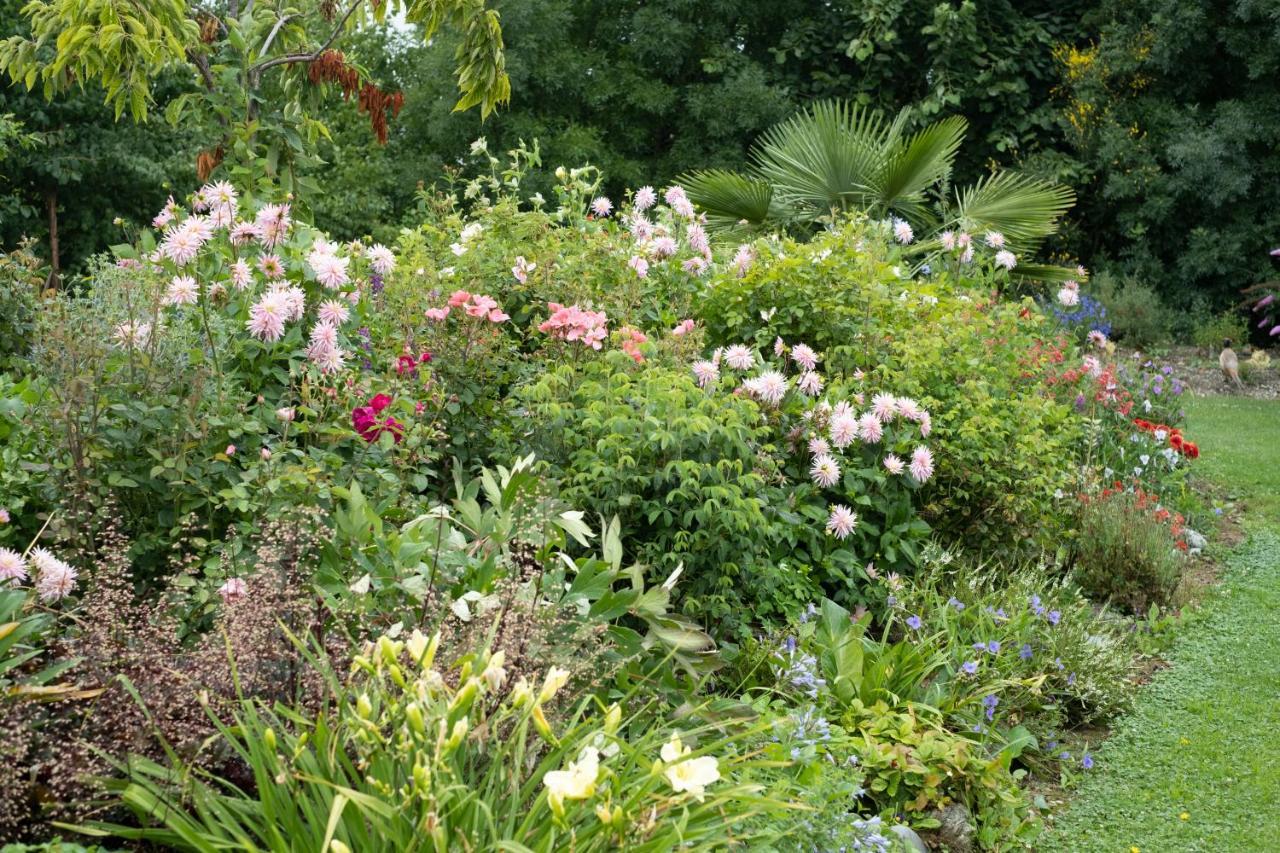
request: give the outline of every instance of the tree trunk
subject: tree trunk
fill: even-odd
[[[60,258],[57,211],[57,189],[48,189],[46,193],[46,198],[48,217],[51,270],[47,284],[49,288],[57,289],[60,284]]]

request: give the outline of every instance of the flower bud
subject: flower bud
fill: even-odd
[[[362,693],[357,700],[356,707],[357,715],[362,719],[367,720],[371,718],[373,711],[371,702],[367,694]]]
[[[606,734],[611,735],[615,734],[620,726],[621,718],[621,708],[617,703],[613,703],[608,709],[605,717],[604,730]]]
[[[422,710],[417,703],[409,703],[405,709],[405,715],[411,730],[417,735],[421,736],[425,735],[425,722]]]
[[[263,734],[263,741],[268,750],[274,752],[277,747],[277,740],[273,729],[267,728]]]

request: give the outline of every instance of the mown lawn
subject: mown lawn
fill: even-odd
[[[1201,446],[1200,470],[1246,502],[1252,535],[1230,558],[1220,587],[1205,605],[1203,616],[1179,639],[1171,653],[1172,668],[1162,672],[1141,694],[1134,712],[1118,724],[1113,737],[1098,750],[1095,768],[1039,849],[1046,851],[1271,851],[1280,849],[1280,629],[1280,402],[1208,397],[1190,402],[1188,432]]]

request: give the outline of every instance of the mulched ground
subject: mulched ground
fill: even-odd
[[[1218,352],[1208,353],[1192,347],[1178,346],[1159,353],[1137,353],[1135,358],[1149,358],[1175,366],[1174,375],[1179,377],[1195,395],[1236,395],[1260,399],[1280,399],[1280,373],[1276,367],[1280,362],[1280,353],[1271,350],[1272,366],[1266,370],[1252,374],[1243,391],[1239,391],[1224,380],[1217,362]],[[1251,349],[1237,352],[1239,360],[1243,362],[1250,356]],[[1134,358],[1134,351],[1129,351],[1130,356]]]

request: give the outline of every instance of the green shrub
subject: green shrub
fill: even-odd
[[[1158,506],[1153,498],[1141,492],[1107,490],[1082,504],[1078,518],[1078,534],[1073,551],[1076,580],[1086,593],[1097,600],[1109,602],[1131,614],[1145,614],[1153,603],[1166,608],[1171,602],[1182,576],[1183,560],[1177,550],[1180,520]]]
[[[779,473],[766,444],[770,432],[755,404],[743,397],[707,394],[687,369],[637,365],[622,352],[610,351],[601,358],[551,369],[517,392],[532,416],[524,439],[552,464],[564,501],[620,519],[628,550],[649,567],[659,582],[682,564],[686,609],[723,627],[783,617],[816,596],[815,582],[801,573],[773,565]]]
[[[1245,317],[1234,311],[1226,311],[1204,320],[1196,326],[1193,332],[1192,341],[1195,346],[1208,353],[1215,354],[1219,352],[1225,340],[1231,340],[1234,348],[1242,348],[1248,340],[1249,332]]]
[[[42,262],[31,252],[32,242],[26,241],[9,254],[0,254],[0,371],[17,367],[25,360],[31,346],[31,335],[37,308],[37,297],[45,276],[41,274]]]
[[[1106,307],[1112,325],[1111,338],[1117,342],[1133,348],[1144,349],[1168,340],[1171,323],[1171,314],[1155,289],[1133,278],[1118,278],[1103,272],[1093,279],[1093,283],[1101,300]]]

